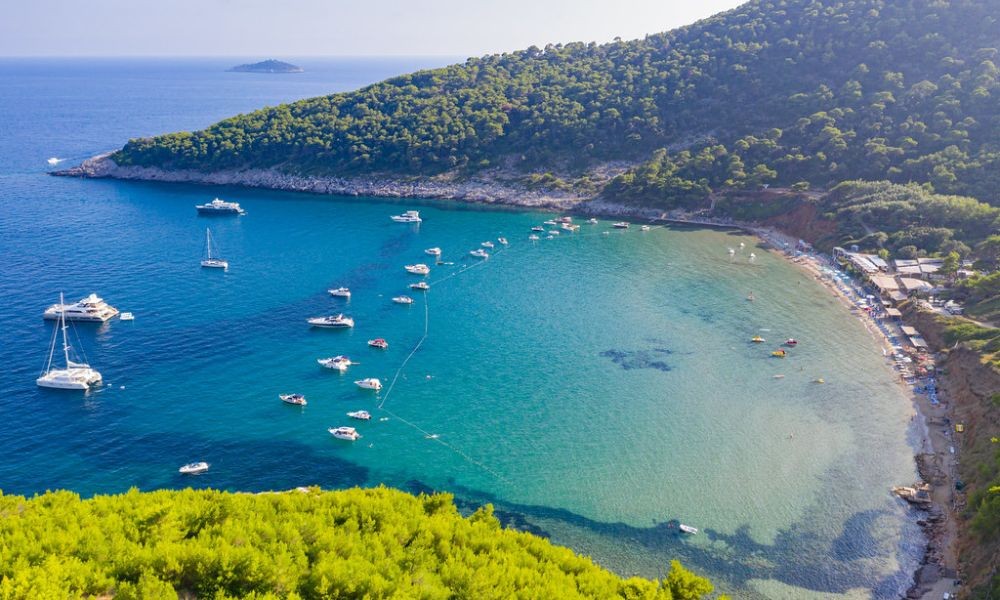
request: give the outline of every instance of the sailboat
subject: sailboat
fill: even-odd
[[[70,360],[70,347],[67,336],[67,327],[64,313],[60,313],[58,328],[54,330],[47,364],[44,373],[36,379],[36,384],[41,387],[64,389],[85,390],[102,382],[102,375],[85,363],[75,363]],[[57,339],[60,329],[62,333],[63,349],[65,368],[53,368],[53,361]],[[60,305],[64,304],[64,296],[60,293]]]
[[[206,257],[200,263],[202,267],[209,268],[219,268],[227,270],[228,268],[228,262],[227,260],[212,256],[212,241],[210,229],[206,228]]]

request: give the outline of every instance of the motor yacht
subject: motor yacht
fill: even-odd
[[[307,321],[311,326],[321,328],[352,328],[354,325],[354,321],[351,317],[346,317],[342,314],[337,315],[309,318]]]
[[[477,249],[470,251],[470,255],[478,258],[489,259],[489,254],[483,249]]]
[[[224,201],[218,198],[214,198],[211,202],[195,206],[199,214],[230,214],[245,215],[245,212],[238,203]]]
[[[200,474],[209,471],[209,464],[205,462],[194,462],[182,466],[178,469],[179,473],[189,475]]]
[[[71,361],[70,356],[71,347],[68,341],[65,311],[60,312],[58,328],[54,329],[46,369],[36,380],[36,384],[40,387],[77,390],[86,390],[101,383],[102,377],[100,373],[85,363],[79,363]],[[57,338],[61,331],[62,337],[62,346],[65,368],[56,368],[53,364]],[[60,294],[60,305],[63,305],[63,296]]]
[[[588,221],[589,224],[594,225],[598,224],[598,220],[595,218],[590,218]]]
[[[508,240],[504,237],[498,237],[498,241],[501,245],[505,246],[509,245],[509,244]]]
[[[368,411],[364,410],[355,411],[346,413],[348,417],[359,420],[366,420],[366,421],[371,419],[371,415]]]
[[[328,292],[330,295],[335,297],[350,298],[351,294],[349,288],[345,287],[337,287],[339,288],[329,289]]]
[[[648,231],[650,230],[650,226],[648,225],[642,225],[640,228],[641,231]]]
[[[350,441],[355,441],[361,438],[361,435],[352,427],[338,427],[334,428],[332,427],[328,429],[330,434],[339,439]]]
[[[545,227],[541,226],[533,226],[530,231],[537,232],[543,232],[545,231]]]
[[[376,378],[367,378],[355,381],[355,383],[359,388],[373,390],[378,391],[382,389],[382,384],[380,380]]]
[[[392,298],[393,303],[408,305],[412,304],[415,301],[411,297],[403,295],[404,296],[397,296]]]
[[[412,289],[423,291],[426,291],[430,289],[430,285],[423,281],[413,283],[408,286]]]
[[[558,223],[554,220],[547,220],[543,222],[544,225],[549,226],[556,226]]]
[[[439,256],[441,256],[442,252],[440,248],[438,247],[435,247],[431,248],[425,249],[425,254],[438,257]]]
[[[368,346],[380,349],[387,349],[389,346],[388,342],[382,338],[377,338],[368,341]]]
[[[629,224],[628,222],[617,222],[613,224],[614,229],[615,228],[622,229],[628,229],[630,225]]]
[[[407,211],[400,215],[395,215],[391,216],[391,219],[396,222],[407,223],[416,223],[423,222],[419,215],[419,211],[411,210]]]
[[[493,242],[489,241],[485,241],[480,244],[484,248],[491,249],[495,248]]]
[[[279,399],[283,402],[289,404],[300,406],[305,406],[307,403],[306,398],[301,394],[296,393],[294,394],[283,394],[279,395]]]
[[[44,311],[43,318],[47,320],[58,320],[63,317],[68,321],[105,322],[119,314],[119,310],[109,305],[100,297],[93,293],[73,304],[58,303],[51,306]]]
[[[430,269],[427,265],[422,263],[410,265],[405,265],[404,268],[408,273],[419,275],[427,275],[430,273]]]
[[[317,363],[322,366],[329,369],[345,372],[348,368],[350,366],[354,364],[351,359],[345,356],[339,355],[338,356],[320,359],[317,359]]]

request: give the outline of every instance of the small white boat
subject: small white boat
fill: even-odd
[[[380,349],[387,349],[389,346],[388,342],[382,338],[377,338],[368,341],[368,346]]]
[[[683,524],[679,524],[679,529],[684,533],[692,535],[697,534],[699,530],[697,528]]]
[[[419,275],[427,275],[430,273],[430,269],[427,265],[422,263],[410,265],[405,265],[404,268],[408,273]]]
[[[493,242],[489,241],[485,241],[480,244],[484,248],[491,249],[495,248]]]
[[[498,241],[501,245],[505,246],[509,245],[509,244],[508,240],[504,237],[500,237],[499,236]]]
[[[359,420],[371,420],[371,415],[368,411],[364,410],[355,411],[346,413],[348,417]]]
[[[60,389],[86,390],[101,383],[102,377],[100,373],[84,363],[77,363],[70,360],[70,353],[71,347],[68,340],[65,310],[59,315],[59,325],[53,332],[48,360],[45,370],[36,380],[36,384],[40,387]],[[62,336],[62,347],[65,364],[65,368],[55,368],[52,363],[57,343],[57,336],[61,330]],[[60,294],[60,305],[63,305],[63,295]]]
[[[373,390],[377,391],[381,390],[382,386],[381,381],[376,378],[368,378],[364,379],[355,381],[355,383],[359,388]]]
[[[424,253],[433,256],[441,256],[442,252],[440,248],[438,247],[435,247],[431,248],[425,249]]]
[[[211,202],[195,206],[199,214],[233,214],[242,215],[246,214],[239,204],[235,202],[230,202],[224,201],[218,198],[214,198]]]
[[[412,289],[423,291],[426,291],[430,289],[430,285],[423,281],[411,284],[408,286]]]
[[[60,303],[49,306],[43,313],[43,320],[58,320],[63,317],[67,321],[105,322],[118,315],[118,309],[109,305],[95,293],[91,293],[90,295],[72,304],[65,303],[61,296]]]
[[[339,288],[329,289],[328,292],[331,296],[337,297],[350,298],[351,294],[349,288],[345,287],[337,287]]]
[[[556,226],[559,224],[554,220],[547,220],[543,222],[544,225],[549,226]]]
[[[641,231],[648,231],[650,230],[650,226],[648,225],[643,225],[640,227]]]
[[[544,232],[545,228],[542,226],[533,226],[530,231],[537,232]]]
[[[332,427],[328,429],[330,434],[339,439],[350,441],[355,441],[361,438],[361,435],[352,427],[338,427],[334,428]]]
[[[311,326],[321,328],[350,328],[354,326],[354,321],[351,317],[346,317],[342,314],[330,316],[309,318],[307,321]]]
[[[203,268],[220,268],[226,270],[228,269],[228,261],[218,257],[213,257],[212,252],[212,240],[210,232],[210,229],[206,228],[206,256],[200,263]]]
[[[317,363],[322,366],[329,369],[338,370],[344,373],[351,365],[355,364],[351,359],[345,356],[339,355],[333,357],[317,359]]]
[[[570,216],[562,216],[555,219],[554,220],[558,223],[563,224],[567,224],[572,223],[572,217]]]
[[[119,319],[122,321],[133,321],[135,317],[133,313],[131,312],[124,312],[120,314]]]
[[[200,474],[209,471],[209,464],[205,462],[194,462],[182,466],[178,469],[179,473],[189,475]]]
[[[617,222],[613,224],[614,229],[615,228],[622,229],[628,229],[630,225],[629,224],[628,222]]]
[[[408,305],[414,302],[413,298],[403,295],[405,296],[397,296],[392,298],[393,303]]]
[[[594,225],[598,224],[598,220],[595,218],[590,218],[588,221],[589,224]]]
[[[541,238],[536,234],[531,234],[528,239],[532,241],[537,241]]]
[[[48,164],[53,166],[58,164],[64,160],[57,157],[50,157],[47,161]]]
[[[561,234],[562,233],[558,230],[551,230],[550,229],[549,234],[553,236],[557,236]]]
[[[489,254],[483,249],[476,249],[469,252],[470,255],[478,258],[489,259]]]
[[[560,223],[560,228],[565,231],[576,232],[581,227],[578,225],[566,222]]]
[[[305,406],[307,403],[306,398],[301,394],[296,393],[294,394],[283,394],[279,395],[279,399],[283,402],[289,404],[300,406]]]
[[[419,211],[411,210],[407,211],[400,215],[395,215],[391,216],[391,219],[396,222],[407,223],[416,223],[423,222],[419,215]]]

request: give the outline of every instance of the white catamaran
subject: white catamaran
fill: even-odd
[[[101,383],[102,377],[100,373],[84,363],[75,363],[70,360],[70,346],[68,341],[65,315],[61,312],[58,321],[58,327],[54,330],[48,360],[44,373],[36,379],[36,384],[41,387],[78,390],[86,390]],[[53,366],[53,360],[58,337],[60,330],[62,334],[63,351],[65,363],[65,368],[57,368]],[[64,303],[63,294],[60,294],[60,306]]]
[[[227,260],[212,256],[212,241],[210,229],[206,228],[206,256],[200,263],[202,267],[209,268],[220,268],[226,270],[228,269],[228,262]]]

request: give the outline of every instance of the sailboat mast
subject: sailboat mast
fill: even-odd
[[[211,248],[211,244],[210,229],[206,227],[206,237],[207,255],[207,259],[212,259]]]
[[[69,355],[69,347],[67,335],[67,327],[65,317],[65,310],[64,295],[61,291],[60,296],[60,304],[61,308],[60,313],[60,324],[62,331],[64,356],[67,370],[70,366]]]

